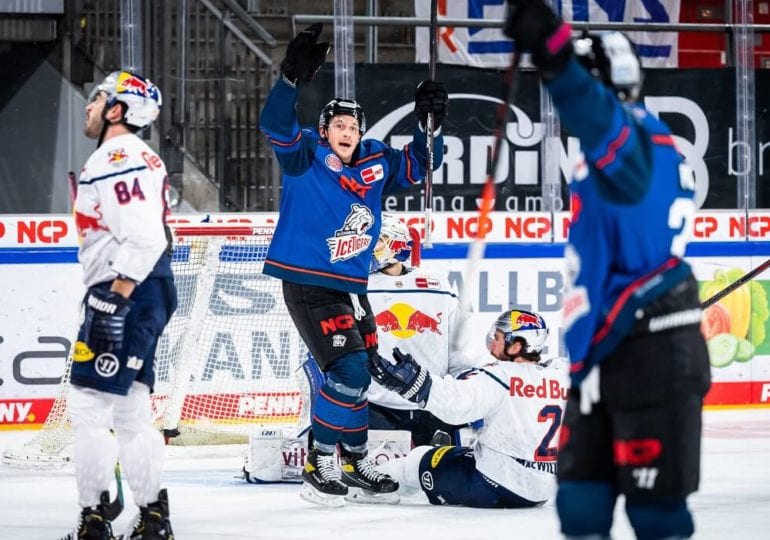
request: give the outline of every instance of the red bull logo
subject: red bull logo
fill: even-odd
[[[116,89],[119,94],[124,92],[146,97],[147,94],[148,86],[146,82],[140,78],[129,74],[122,74],[117,82]]]
[[[399,338],[409,338],[418,333],[422,334],[426,331],[442,335],[440,328],[442,317],[442,313],[440,312],[432,316],[408,304],[402,303],[396,303],[375,315],[376,324],[381,332],[388,332]]]
[[[511,326],[513,330],[528,329],[540,329],[545,327],[543,323],[542,318],[534,314],[527,312],[522,312],[513,310],[511,313]]]

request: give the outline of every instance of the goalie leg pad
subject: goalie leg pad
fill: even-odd
[[[301,476],[307,457],[308,440],[307,435],[296,438],[287,438],[282,430],[270,429],[263,429],[249,435],[249,451],[244,468],[245,479],[250,483],[276,483],[280,482],[297,483],[302,481]]]

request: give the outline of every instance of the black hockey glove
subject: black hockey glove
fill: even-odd
[[[424,408],[429,395],[432,384],[432,379],[428,371],[417,363],[411,355],[402,353],[398,348],[394,348],[393,356],[395,360],[395,364],[377,354],[374,359],[371,354],[366,366],[374,379],[387,389],[395,392]]]
[[[295,85],[300,81],[310,82],[323,63],[330,48],[330,42],[316,43],[322,29],[322,24],[316,23],[303,30],[289,42],[284,60],[280,64],[281,73],[289,82]]]
[[[133,305],[132,301],[115,292],[98,288],[90,288],[85,300],[85,313],[82,336],[89,348],[96,356],[105,352],[116,354],[120,351],[123,343],[125,322],[126,317]]]
[[[434,123],[433,127],[434,131],[438,129],[446,115],[448,107],[448,94],[442,82],[438,81],[424,80],[417,87],[415,93],[415,113],[422,126],[426,126],[428,114],[432,112],[434,116]]]
[[[508,6],[505,23],[503,30],[505,34],[515,40],[517,44],[531,52],[533,63],[540,69],[542,77],[547,80],[553,77],[565,67],[573,54],[573,50],[570,27],[542,0],[507,0]]]

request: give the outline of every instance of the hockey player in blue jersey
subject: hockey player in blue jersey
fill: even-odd
[[[318,130],[300,128],[296,116],[297,85],[311,81],[325,59],[330,44],[317,42],[322,27],[318,23],[299,33],[289,44],[281,68],[282,75],[269,94],[260,117],[260,127],[272,145],[283,174],[279,221],[265,261],[264,272],[283,281],[283,296],[293,322],[327,378],[319,393],[311,422],[315,440],[303,472],[302,498],[319,504],[341,505],[349,487],[376,493],[394,493],[399,486],[390,478],[377,472],[367,458],[368,418],[366,392],[371,380],[365,365],[368,355],[377,355],[376,321],[366,295],[369,266],[380,228],[381,199],[384,193],[414,185],[423,180],[427,161],[425,125],[429,113],[434,114],[435,137],[434,170],[443,160],[443,139],[439,130],[447,109],[448,96],[441,82],[425,81],[418,86],[415,96],[415,112],[419,121],[412,142],[399,151],[375,139],[361,140],[367,126],[362,106],[349,99],[334,98],[321,111]],[[334,451],[340,442],[342,470],[338,468]]]
[[[683,257],[694,211],[694,176],[677,152],[669,128],[635,101],[641,86],[641,68],[632,43],[620,32],[585,35],[573,41],[570,28],[541,0],[510,0],[504,32],[529,52],[569,134],[579,137],[585,158],[579,162],[570,185],[572,222],[565,254],[567,265],[563,318],[571,364],[572,385],[560,441],[557,506],[563,533],[570,538],[609,538],[616,497],[624,494],[628,517],[638,538],[684,538],[692,536],[695,526],[685,498],[698,488],[699,476],[702,402],[711,382],[707,352],[699,327],[701,318],[696,281]]]

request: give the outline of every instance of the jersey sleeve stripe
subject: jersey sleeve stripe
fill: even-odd
[[[282,141],[277,139],[272,136],[269,137],[270,141],[273,146],[286,147],[290,147],[296,144],[300,139],[302,135],[301,129],[297,134],[294,139],[289,142]]]
[[[98,176],[85,181],[81,180],[77,184],[83,185],[87,185],[99,181],[118,176],[142,170],[147,169],[147,166],[143,165],[136,167],[132,168],[121,171],[114,172],[109,174]]]
[[[370,155],[358,160],[355,165],[358,166],[372,160],[377,159],[383,156],[385,152],[378,152],[378,153]]]
[[[670,146],[675,146],[675,144],[672,136],[668,135],[652,135],[651,139],[654,144]]]
[[[597,168],[603,169],[609,165],[615,160],[618,150],[621,148],[628,138],[630,134],[630,126],[624,126],[616,139],[610,142],[606,154],[597,160],[596,163]]]
[[[411,145],[407,144],[404,148],[405,158],[406,156],[406,177],[409,182],[413,184],[417,184],[418,180],[413,177],[412,170],[412,160]]]
[[[498,377],[493,374],[482,368],[478,368],[478,371],[482,372],[509,391],[510,391],[510,386],[505,383],[498,378]]]

